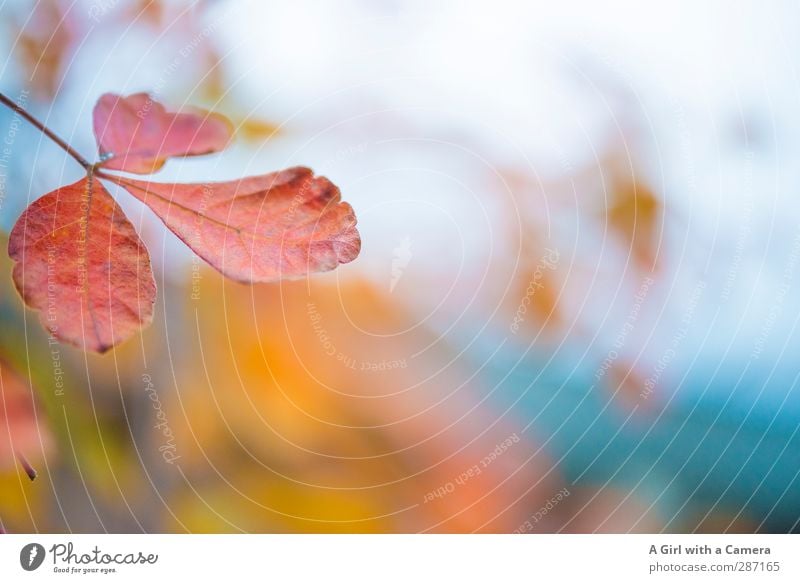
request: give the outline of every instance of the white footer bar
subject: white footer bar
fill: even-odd
[[[49,580],[137,582],[198,575],[205,581],[217,578],[222,583],[227,580],[380,582],[475,581],[557,581],[561,580],[676,581],[800,581],[800,538],[789,535],[6,535],[0,536],[0,581],[42,581]]]

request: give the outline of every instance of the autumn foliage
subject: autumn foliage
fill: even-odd
[[[25,456],[40,456],[42,451],[50,446],[52,439],[50,432],[45,424],[40,423],[33,397],[33,393],[22,377],[12,369],[4,359],[0,358],[0,469],[3,469],[15,459],[18,459],[32,478],[36,475],[28,465]]]
[[[44,195],[25,210],[10,233],[8,250],[15,263],[13,274],[14,283],[28,306],[39,311],[42,322],[55,337],[85,349],[102,353],[125,340],[151,321],[156,292],[148,251],[134,228],[101,181],[116,183],[145,204],[184,242],[222,274],[244,283],[267,282],[331,270],[356,258],[360,251],[360,239],[352,207],[341,200],[338,188],[325,178],[315,176],[311,170],[301,167],[225,182],[189,184],[166,184],[109,174],[109,170],[140,174],[156,173],[169,158],[210,154],[224,149],[232,138],[233,127],[224,117],[204,111],[170,112],[144,92],[126,97],[110,94],[102,95],[94,109],[93,126],[101,159],[93,165],[71,152],[87,171],[85,178]]]

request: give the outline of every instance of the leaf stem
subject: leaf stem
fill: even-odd
[[[25,119],[37,128],[68,154],[86,170],[90,171],[92,165],[67,143],[41,122],[29,113],[22,107],[0,92],[0,103],[14,111]]]
[[[31,465],[25,457],[24,455],[19,452],[15,452],[18,460],[20,464],[31,481],[35,480],[37,476],[37,472]]]

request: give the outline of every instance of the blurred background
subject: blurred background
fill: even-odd
[[[793,3],[481,2],[154,0],[0,0],[0,88],[92,160],[91,109],[100,94],[146,91],[172,107],[201,106],[228,116],[236,126],[236,142],[221,155],[169,162],[158,178],[167,181],[223,180],[303,164],[335,181],[357,213],[364,246],[357,261],[306,280],[248,287],[226,280],[191,254],[148,210],[123,192],[113,191],[150,249],[159,289],[154,325],[106,356],[89,355],[48,338],[35,313],[25,310],[11,282],[11,261],[0,253],[0,525],[7,532],[785,532],[800,528],[800,435],[798,256],[800,252],[800,128],[798,72],[800,7]],[[0,122],[0,246],[27,203],[82,174],[82,169],[19,117],[3,109]],[[40,474],[30,483],[18,459],[21,454]]]

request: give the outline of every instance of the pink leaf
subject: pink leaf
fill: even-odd
[[[103,168],[141,174],[149,174],[161,168],[169,157],[193,156],[217,152],[225,148],[232,136],[233,128],[229,121],[220,115],[198,110],[188,113],[177,113],[167,112],[162,104],[154,100],[147,93],[139,93],[124,97],[108,93],[100,97],[93,111],[93,125],[101,156],[111,157],[102,164]]]
[[[325,177],[315,177],[309,168],[296,167],[278,172],[226,182],[199,184],[163,184],[116,177],[112,178],[151,208],[171,230],[199,255],[226,276],[244,282],[266,282],[331,270],[358,257],[361,244],[354,213],[350,205],[341,201],[339,189]]]

